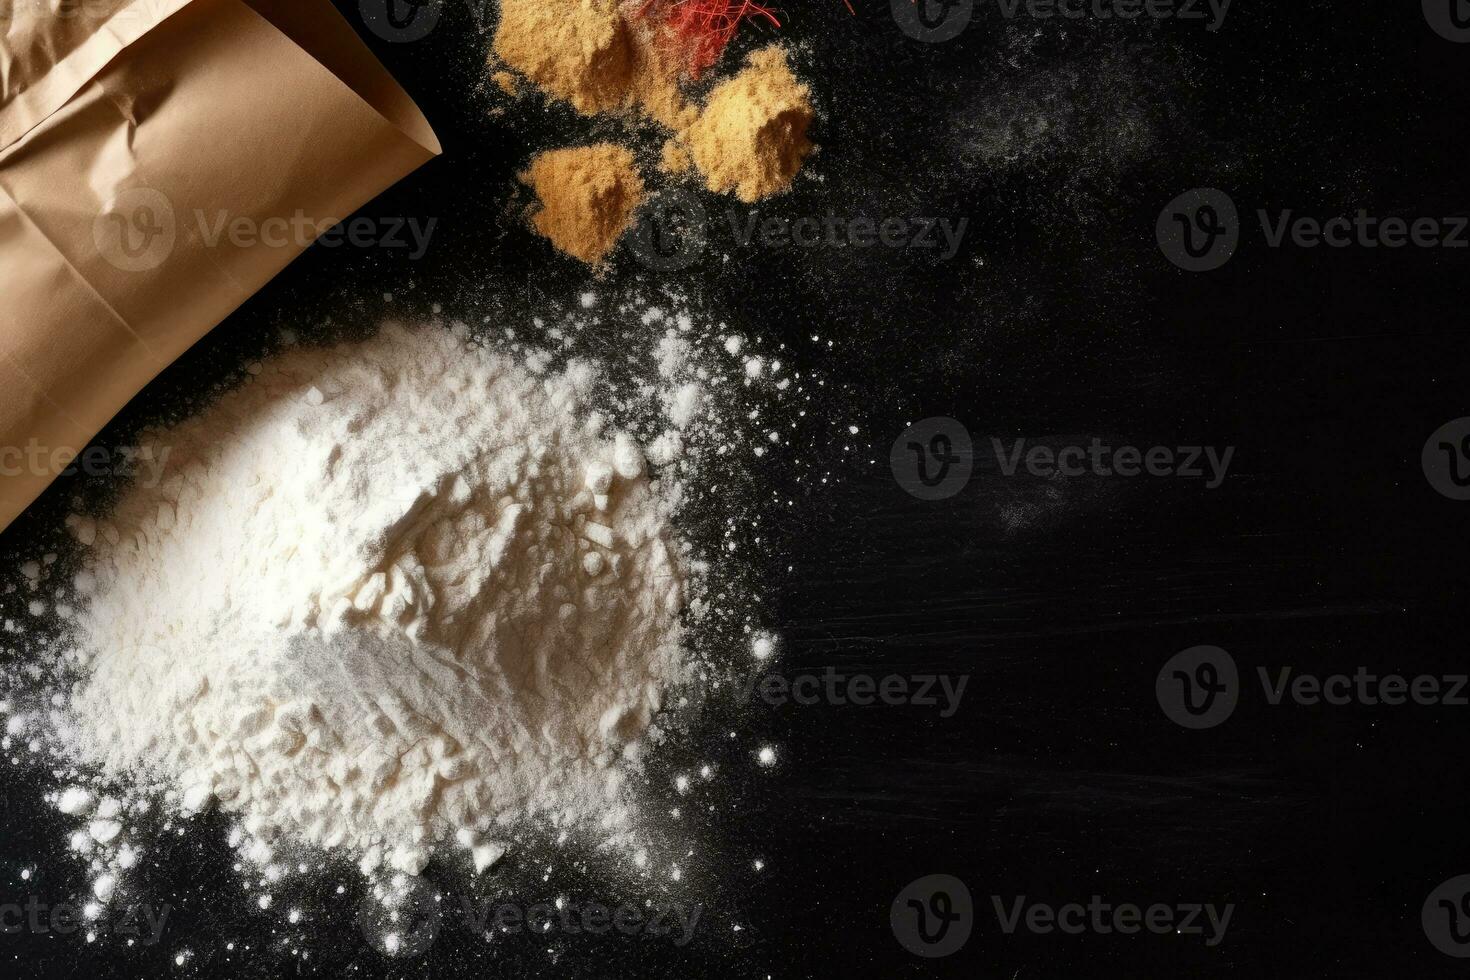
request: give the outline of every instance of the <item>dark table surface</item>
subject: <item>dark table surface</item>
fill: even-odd
[[[1465,674],[1465,558],[1470,506],[1436,492],[1420,463],[1427,438],[1467,409],[1465,301],[1470,295],[1470,250],[1270,247],[1257,215],[1463,217],[1470,47],[1438,36],[1417,3],[1237,2],[1216,32],[1199,21],[1004,18],[1001,4],[975,4],[968,29],[942,44],[912,39],[881,0],[807,0],[786,10],[783,31],[820,100],[819,153],[792,193],[734,216],[967,220],[959,249],[802,247],[738,240],[712,197],[709,243],[686,268],[659,272],[624,248],[604,280],[554,256],[506,215],[509,190],[531,150],[620,131],[534,102],[504,106],[484,85],[485,7],[452,2],[423,41],[390,44],[345,0],[337,2],[436,124],[446,154],[365,209],[366,215],[438,217],[433,245],[419,262],[384,250],[314,249],[152,386],[116,424],[117,432],[189,404],[260,349],[264,333],[311,310],[349,321],[386,288],[405,309],[525,310],[597,289],[679,287],[703,310],[788,351],[793,367],[828,379],[817,415],[858,425],[863,452],[845,453],[830,425],[814,425],[759,477],[794,504],[769,514],[757,559],[767,621],[785,637],[778,672],[968,677],[960,706],[751,703],[703,718],[688,758],[714,759],[728,775],[697,822],[705,917],[689,945],[622,935],[484,938],[448,925],[422,958],[387,961],[354,928],[354,903],[322,886],[309,930],[257,910],[231,874],[218,820],[175,837],[151,890],[174,914],[158,945],[85,944],[52,935],[0,936],[15,975],[710,976],[1448,976],[1464,968],[1430,943],[1420,910],[1439,884],[1469,871],[1464,705],[1270,704],[1257,674]],[[8,768],[0,785],[0,885],[10,901],[74,891],[85,879],[66,859],[60,821],[39,804],[49,776]],[[1111,445],[1234,448],[1227,478],[1005,475],[990,441],[1087,446],[1095,436]],[[1090,902],[1234,906],[1223,942],[1194,934],[1003,931],[996,904]],[[1187,273],[1163,255],[1154,230],[1165,205],[1196,187],[1223,190],[1240,210],[1240,247],[1221,269]],[[1239,704],[1223,725],[1191,731],[1161,711],[1155,680],[1172,655],[1203,644],[1227,650],[1240,673]],[[909,494],[888,463],[890,446],[910,423],[941,416],[962,422],[976,449],[969,484],[937,502]],[[948,887],[970,938],[949,956],[920,958],[903,948],[906,885],[936,873],[960,879],[971,900]],[[560,864],[546,881],[510,860],[506,887],[524,902],[565,894],[614,898],[591,865]],[[7,550],[27,555],[50,535],[70,488],[60,486],[2,538]],[[778,746],[775,768],[749,765],[751,745]],[[797,464],[833,472],[829,484],[790,479]],[[962,16],[965,5],[924,2],[927,17]]]

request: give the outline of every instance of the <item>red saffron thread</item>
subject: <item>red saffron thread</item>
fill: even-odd
[[[665,24],[674,46],[686,53],[691,77],[698,79],[702,72],[716,63],[743,23],[749,19],[764,19],[777,28],[781,27],[781,22],[772,9],[755,0],[645,0],[637,15],[646,16],[654,6],[666,5]]]

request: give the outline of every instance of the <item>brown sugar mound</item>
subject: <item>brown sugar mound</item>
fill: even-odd
[[[742,201],[750,204],[787,189],[814,147],[806,135],[814,115],[809,89],[798,81],[789,67],[785,49],[773,44],[751,54],[743,71],[715,87],[698,119],[678,138],[714,193],[733,193]],[[674,151],[665,150],[665,162],[679,159]]]
[[[496,57],[553,96],[569,102],[580,112],[589,115],[621,108],[626,100],[634,59],[632,41],[616,0],[502,0],[500,21],[492,49]]]
[[[547,151],[536,155],[520,179],[534,190],[541,204],[531,217],[532,226],[560,250],[588,264],[599,264],[631,224],[634,213],[644,198],[644,186],[631,152],[617,144],[604,144]]]
[[[626,15],[629,0],[501,0],[501,17],[493,45],[493,55],[499,62],[524,76],[550,96],[568,102],[583,115],[637,112],[673,130],[687,125],[694,115],[680,89],[682,71],[675,59],[656,42],[649,24]]]

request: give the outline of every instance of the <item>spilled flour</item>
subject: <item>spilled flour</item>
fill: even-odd
[[[449,330],[391,327],[353,347],[290,350],[206,412],[152,438],[169,456],[170,479],[126,494],[100,535],[90,521],[74,522],[92,550],[78,584],[83,595],[76,640],[84,680],[71,705],[70,741],[78,758],[121,777],[146,768],[180,791],[186,811],[217,800],[256,833],[351,851],[368,871],[382,863],[418,874],[437,845],[458,839],[482,866],[498,857],[497,830],[524,817],[591,818],[616,831],[621,773],[614,760],[637,758],[639,737],[683,672],[680,619],[689,569],[670,521],[674,489],[649,478],[642,449],[627,434],[608,434],[583,407],[598,378],[585,362],[540,377],[508,358],[469,345]]]
[[[743,775],[780,770],[779,748],[746,724],[738,677],[772,659],[762,558],[795,494],[760,492],[776,463],[796,484],[825,485],[852,432],[817,413],[826,382],[792,366],[833,342],[813,334],[796,349],[697,314],[677,292],[632,290],[608,303],[592,292],[531,310],[492,303],[474,327],[433,316],[417,327],[390,322],[365,339],[316,346],[283,331],[274,353],[164,425],[136,434],[137,479],[75,484],[68,517],[40,515],[43,554],[13,557],[15,575],[0,577],[0,759],[37,777],[85,881],[60,885],[59,868],[20,867],[50,877],[44,893],[76,902],[90,943],[183,888],[218,902],[217,829],[228,845],[229,874],[275,935],[268,958],[353,957],[355,946],[329,930],[348,915],[371,946],[389,957],[421,954],[425,933],[404,929],[406,909],[441,910],[445,885],[471,904],[514,890],[533,904],[580,889],[640,910],[705,907],[732,868],[762,868],[759,852],[731,863],[706,840]],[[196,920],[174,962],[247,953],[254,944]],[[313,336],[343,337],[339,326],[308,325]]]

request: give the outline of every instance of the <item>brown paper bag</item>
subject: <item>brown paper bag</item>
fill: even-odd
[[[342,219],[441,151],[428,122],[326,0],[0,0],[0,530],[15,519],[144,385],[286,266],[332,221]],[[225,221],[256,230],[252,236],[200,233]]]

